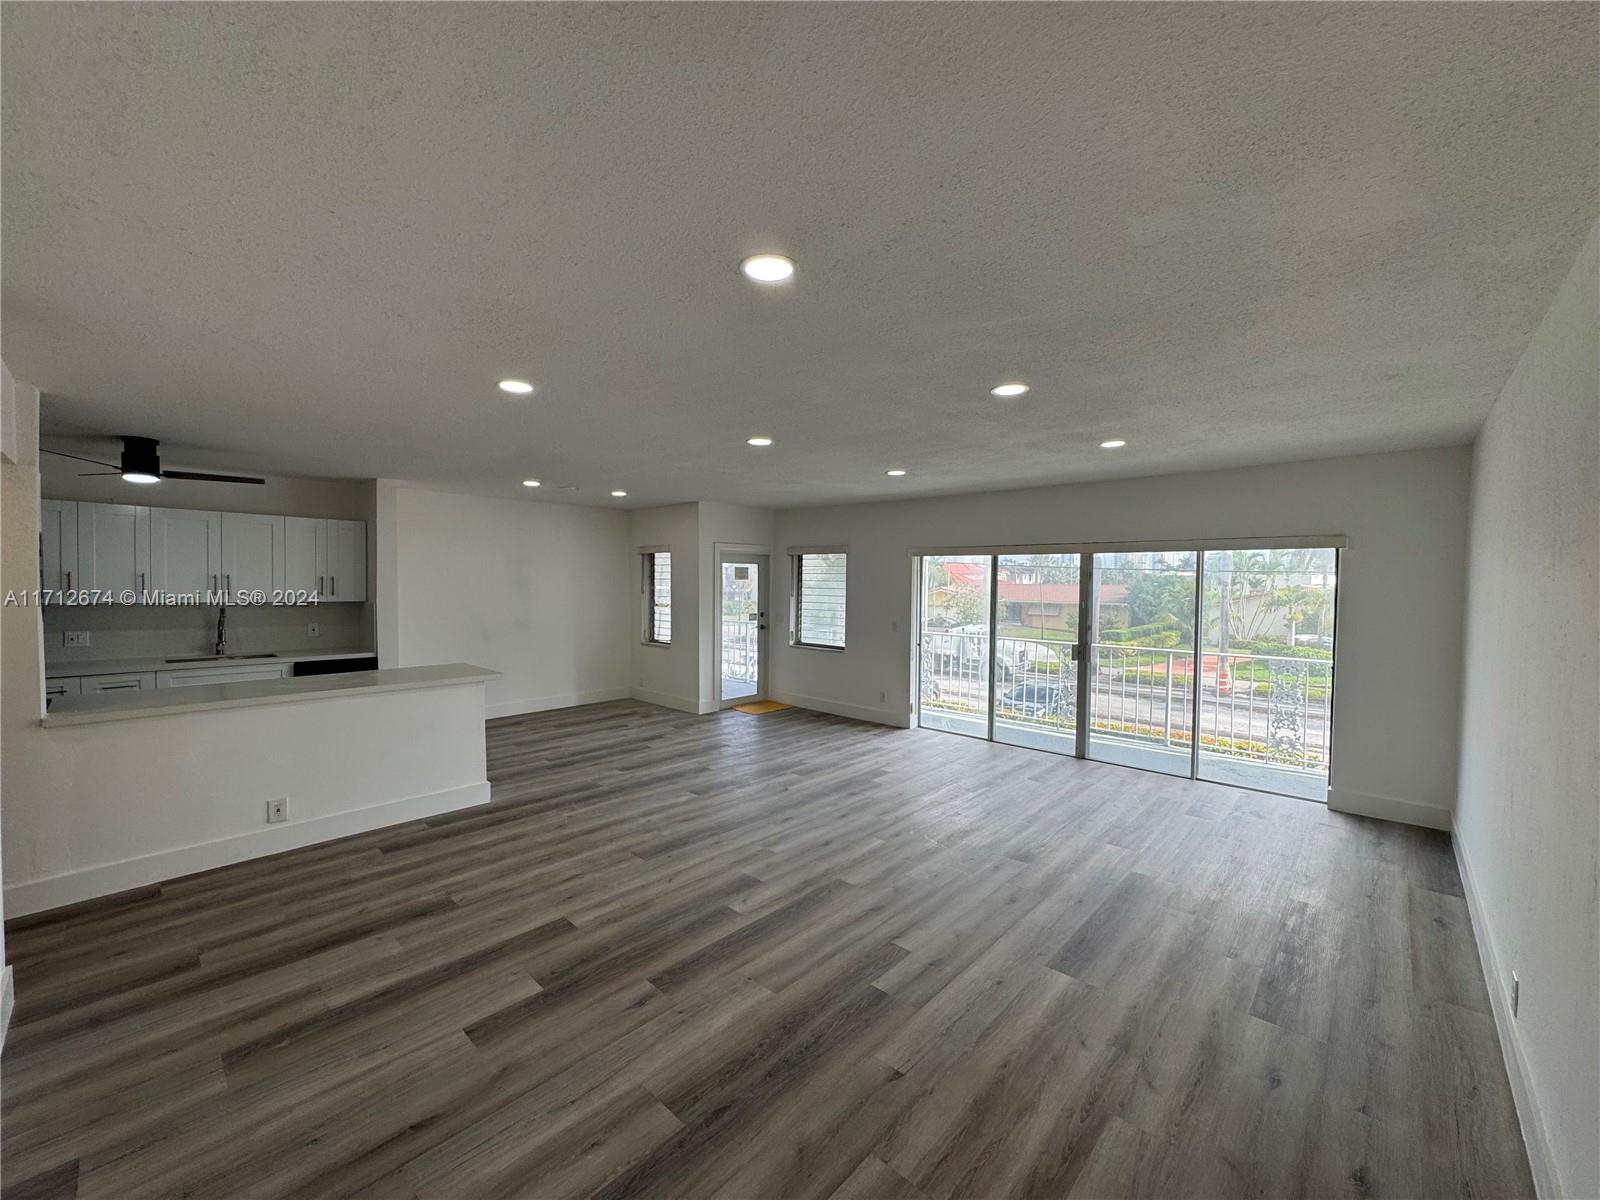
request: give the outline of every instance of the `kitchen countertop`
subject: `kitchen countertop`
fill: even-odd
[[[376,657],[376,650],[366,649],[332,650],[278,652],[266,657],[199,659],[183,662],[173,662],[163,657],[145,657],[106,659],[93,659],[47,662],[45,672],[46,679],[105,674],[135,673],[202,668],[217,666],[242,666],[351,658]]]
[[[49,728],[269,704],[334,699],[356,692],[369,694],[485,682],[500,673],[464,662],[438,665],[243,682],[59,698],[53,701],[41,723]]]

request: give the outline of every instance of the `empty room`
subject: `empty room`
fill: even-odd
[[[0,1196],[5,1200],[624,1200],[1285,1200],[1296,1197],[1600,1200],[1600,5],[1589,3],[124,3],[0,2],[0,960]]]

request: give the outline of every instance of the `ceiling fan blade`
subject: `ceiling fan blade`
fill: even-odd
[[[264,485],[264,478],[166,469],[162,469],[161,477],[165,479],[181,479],[185,480],[243,484]]]
[[[118,465],[82,456],[55,450],[40,446],[40,452],[109,468],[114,472],[121,470]]]
[[[110,471],[96,472],[90,472],[80,473],[78,477],[102,477],[121,474],[115,470]]]

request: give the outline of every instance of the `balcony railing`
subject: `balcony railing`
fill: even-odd
[[[724,617],[721,623],[721,674],[724,679],[753,683],[758,682],[759,658],[758,640],[759,626],[757,618],[739,615]]]
[[[1199,733],[1201,754],[1326,775],[1331,725],[1332,665],[1330,660],[1247,653],[1201,654]],[[1107,739],[1187,752],[1195,735],[1194,692],[1195,654],[1190,650],[1095,642],[1090,647],[1090,736],[1095,740]],[[1043,733],[1075,734],[1079,706],[1077,668],[1070,658],[1072,642],[1001,635],[996,642],[995,716],[998,723]],[[930,629],[923,632],[922,708],[931,713],[985,722],[988,699],[988,636],[982,633]]]

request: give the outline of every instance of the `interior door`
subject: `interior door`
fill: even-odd
[[[723,556],[720,563],[719,639],[718,643],[719,701],[723,706],[766,698],[765,668],[768,621],[768,558],[764,555]]]

